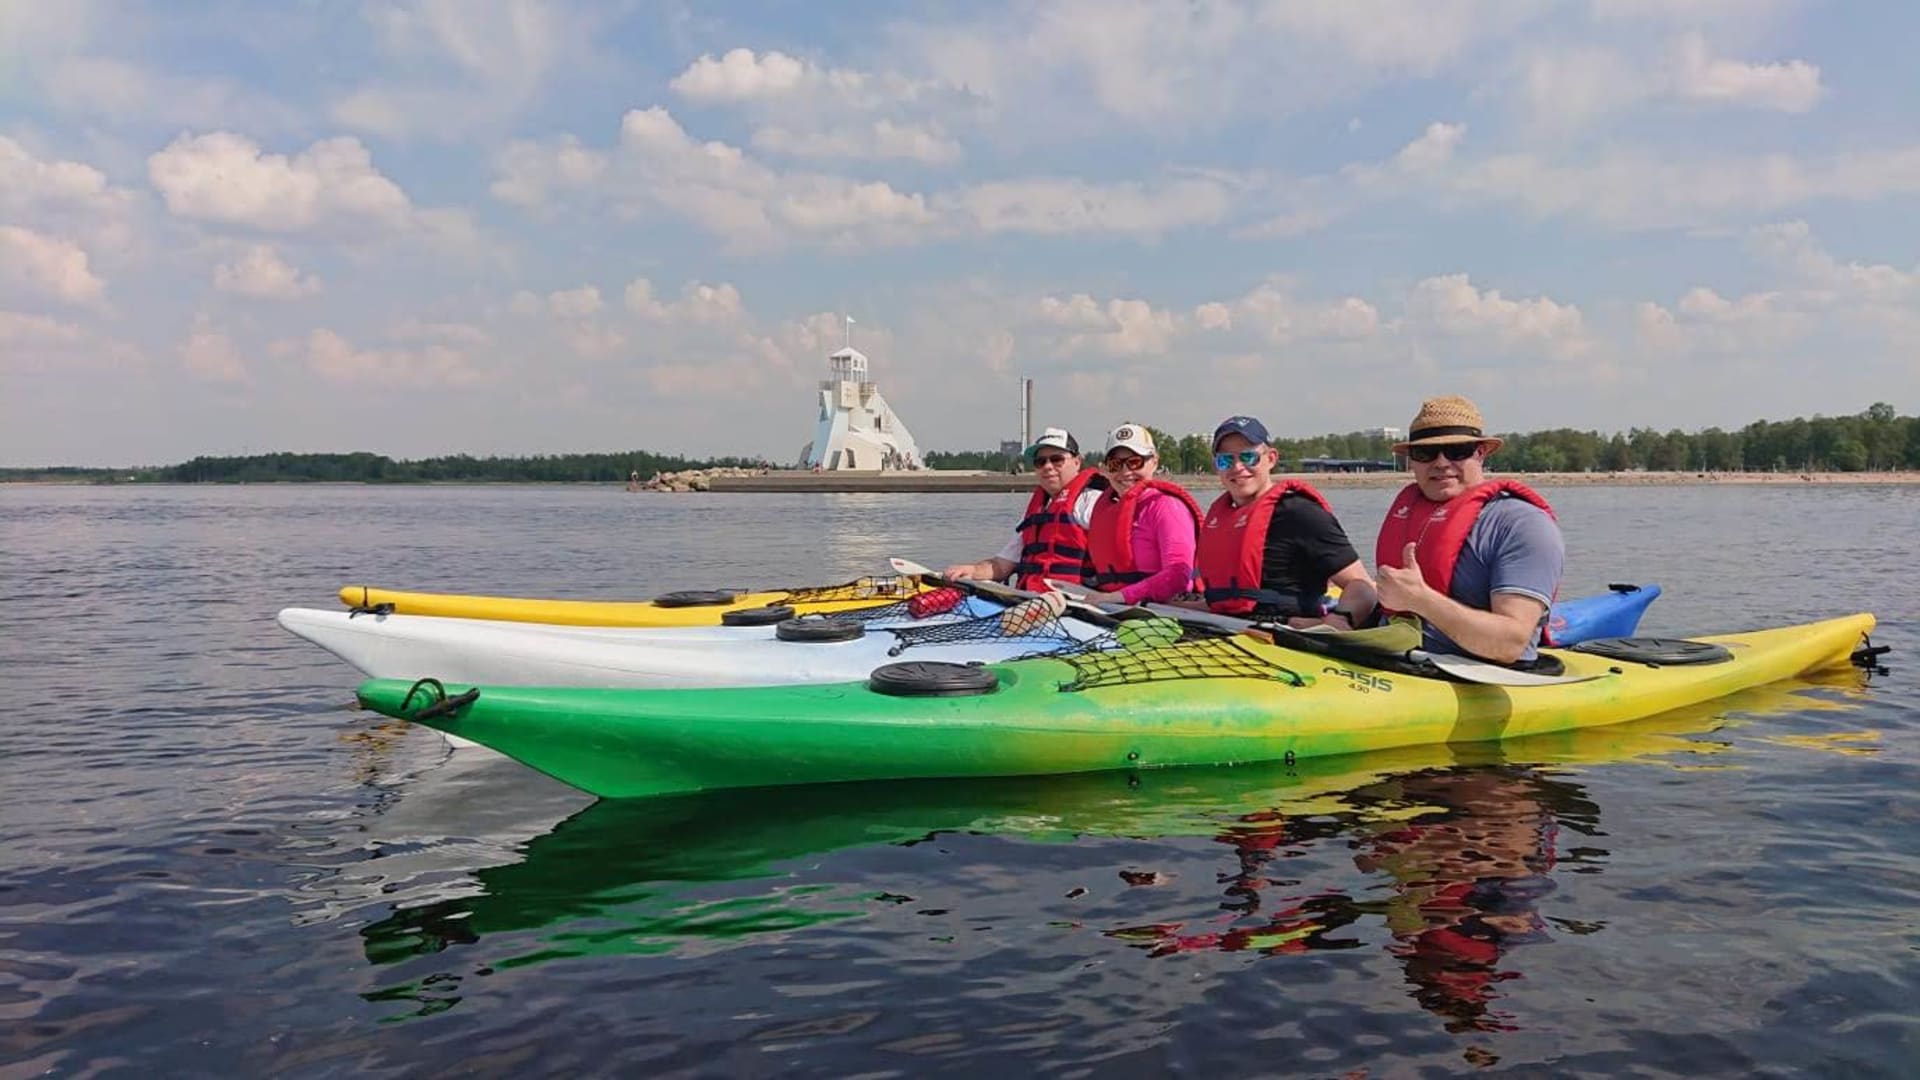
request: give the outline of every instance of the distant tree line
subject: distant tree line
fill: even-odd
[[[1779,421],[1760,420],[1732,432],[1714,426],[1697,432],[1638,428],[1608,436],[1592,430],[1557,429],[1527,433],[1499,433],[1506,441],[1497,459],[1500,472],[1677,471],[1881,471],[1920,468],[1920,417],[1897,416],[1894,406],[1883,401],[1856,415]],[[1392,459],[1391,442],[1376,433],[1351,432],[1296,439],[1275,438],[1285,468],[1298,469],[1303,459],[1320,458],[1385,461]],[[1177,436],[1147,424],[1160,451],[1163,467],[1178,473],[1211,472],[1210,434]],[[978,451],[966,453],[931,452],[926,459],[935,468],[1007,469],[1012,462],[996,452]],[[1089,455],[1098,453],[1098,442],[1084,448]]]
[[[1639,428],[1611,435],[1571,429],[1501,434],[1507,440],[1497,462],[1504,472],[1667,471],[1877,471],[1920,468],[1920,417],[1901,416],[1884,401],[1856,415],[1755,422],[1732,432],[1715,427],[1690,433]],[[299,482],[621,482],[637,471],[644,480],[659,472],[722,467],[767,467],[765,460],[734,457],[702,459],[633,451],[614,453],[497,457],[447,456],[408,461],[371,453],[321,454],[280,453],[231,457],[198,457],[178,465],[124,469],[66,467],[0,468],[0,481],[216,483]],[[1391,460],[1390,442],[1376,434],[1354,432],[1275,441],[1286,468],[1297,468],[1304,458]],[[1166,468],[1183,474],[1211,471],[1211,448],[1208,434],[1175,436],[1149,425]],[[1018,459],[995,451],[931,451],[924,458],[933,469],[1010,471]],[[1097,440],[1085,448],[1090,457],[1098,452]]]
[[[456,455],[416,460],[399,460],[367,452],[332,454],[277,453],[230,457],[200,456],[179,465],[133,469],[40,468],[0,470],[0,480],[191,483],[337,482],[384,483],[473,482],[623,482],[635,471],[645,480],[659,472],[718,467],[763,467],[765,461],[739,457],[698,459],[640,451],[621,453],[543,455],[528,457],[479,457]]]

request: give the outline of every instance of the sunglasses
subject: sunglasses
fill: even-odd
[[[1055,466],[1063,464],[1068,459],[1068,455],[1062,454],[1052,454],[1034,458],[1036,466]]]
[[[1431,463],[1443,454],[1450,462],[1461,462],[1469,459],[1479,452],[1481,444],[1477,443],[1452,444],[1444,446],[1421,446],[1409,447],[1407,452],[1410,460],[1420,463]]]
[[[1259,449],[1248,449],[1236,452],[1218,452],[1213,455],[1214,465],[1217,471],[1226,472],[1237,464],[1253,469],[1258,463],[1266,451]]]
[[[1148,463],[1150,459],[1146,457],[1133,456],[1124,458],[1108,458],[1105,465],[1114,472],[1131,470],[1135,471],[1143,469]]]

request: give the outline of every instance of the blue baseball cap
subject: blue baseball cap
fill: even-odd
[[[1217,451],[1220,443],[1227,435],[1238,434],[1254,445],[1270,444],[1271,440],[1268,430],[1258,419],[1248,416],[1233,416],[1222,422],[1215,430],[1212,441],[1212,447]]]

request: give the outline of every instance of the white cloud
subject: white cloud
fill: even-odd
[[[544,205],[553,193],[587,189],[599,182],[608,170],[608,155],[583,147],[575,136],[566,135],[547,145],[529,141],[511,142],[495,159],[496,179],[489,189],[501,201],[535,208]]]
[[[719,57],[703,54],[669,84],[679,97],[698,105],[723,105],[745,109],[759,121],[751,136],[752,146],[766,153],[812,159],[911,161],[927,165],[950,165],[964,156],[960,142],[949,133],[948,122],[966,120],[978,112],[981,102],[964,88],[895,74],[823,67],[778,51],[758,52],[738,47]]]
[[[1035,127],[1079,134],[1104,120],[1177,132],[1219,129],[1239,114],[1256,113],[1266,118],[1325,105],[1392,75],[1428,76],[1468,61],[1482,42],[1503,37],[1547,9],[1539,0],[1379,0],[1364,4],[1270,2],[1197,4],[1182,0],[1151,0],[1119,6],[1099,0],[1066,0],[1062,3],[986,11],[951,22],[928,22],[895,28],[889,52],[916,61],[943,83],[965,86],[990,102],[1004,129]]]
[[[182,136],[148,160],[149,178],[163,196],[170,211],[179,216],[275,231],[298,231],[313,228],[332,219],[357,219],[390,226],[407,224],[413,209],[404,191],[373,167],[370,153],[356,138],[342,137],[319,141],[295,156],[264,153],[258,145],[243,136],[223,131],[197,136]]]
[[[225,78],[180,76],[157,71],[125,61],[103,56],[77,56],[53,62],[39,78],[50,104],[64,112],[94,117],[123,126],[136,121],[178,128],[199,128],[221,126],[279,130],[298,127],[302,119],[296,110],[271,98],[259,86],[247,87]]]
[[[594,322],[572,321],[561,328],[560,333],[562,338],[576,355],[592,358],[600,358],[616,354],[625,348],[627,341],[625,334],[616,328]]]
[[[255,245],[234,258],[221,263],[214,270],[213,283],[219,291],[263,299],[293,299],[318,293],[322,287],[320,280],[312,275],[304,274],[284,261],[271,246]]]
[[[548,309],[554,317],[564,319],[580,319],[599,313],[604,305],[598,287],[584,286],[577,289],[553,292],[547,297]]]
[[[1698,34],[1687,35],[1680,44],[1675,88],[1680,97],[1696,101],[1767,108],[1790,113],[1811,112],[1824,93],[1819,67],[1798,59],[1767,64],[1753,64],[1709,56],[1704,39]]]
[[[1591,13],[1598,20],[1639,20],[1687,25],[1727,22],[1748,25],[1764,23],[1779,13],[1797,6],[1804,0],[1588,0]]]
[[[0,285],[16,287],[70,304],[85,304],[99,301],[104,297],[105,283],[91,271],[87,253],[71,241],[11,225],[0,225]]]
[[[463,351],[438,343],[417,349],[360,349],[332,329],[321,328],[311,331],[305,338],[277,341],[271,349],[276,355],[294,357],[304,362],[312,371],[329,381],[355,385],[419,388],[471,386],[482,379]]]
[[[769,153],[801,158],[905,160],[932,165],[947,165],[958,161],[963,155],[962,146],[936,123],[924,124],[900,123],[881,117],[862,126],[848,126],[822,130],[798,131],[779,126],[766,126],[756,129],[752,137],[752,146]]]
[[[1750,233],[1749,246],[1772,266],[1790,271],[1803,283],[1819,295],[1845,297],[1876,304],[1896,304],[1920,301],[1920,266],[1906,271],[1884,264],[1842,263],[1819,246],[1805,221],[1790,221],[1759,227]]]
[[[1353,296],[1331,301],[1312,301],[1299,298],[1288,281],[1276,280],[1263,283],[1231,303],[1212,302],[1196,308],[1196,321],[1202,329],[1222,331],[1236,329],[1250,334],[1257,345],[1284,346],[1303,341],[1363,341],[1381,333],[1381,319],[1374,305]]]
[[[1422,135],[1403,147],[1394,157],[1394,165],[1405,172],[1426,172],[1448,163],[1452,158],[1466,131],[1466,125],[1434,122],[1427,127]]]
[[[1704,107],[1752,108],[1799,114],[1811,111],[1825,94],[1819,67],[1801,59],[1756,64],[1712,55],[1703,35],[1691,32],[1678,38],[1662,53],[1637,59],[1615,49],[1590,46],[1530,49],[1520,58],[1522,92],[1512,97],[1524,107],[1531,125],[1544,130],[1575,130],[1603,117],[1656,101],[1671,100]]]
[[[21,143],[0,134],[0,212],[19,214],[42,210],[70,210],[89,214],[118,215],[126,210],[132,197],[126,190],[112,187],[101,170],[80,162],[42,160],[31,153]]]
[[[144,354],[135,346],[98,333],[86,327],[37,314],[0,310],[0,370],[18,374],[118,370],[136,367],[144,363]]]
[[[1215,224],[1225,219],[1231,207],[1231,193],[1220,183],[1201,179],[1179,180],[1155,186],[1132,183],[1099,183],[1063,178],[1034,179],[984,183],[938,197],[938,203],[981,232],[996,233],[1058,234],[1108,232],[1155,235],[1181,228]]]
[[[747,48],[734,48],[718,58],[705,53],[671,81],[668,88],[683,99],[699,105],[766,106],[769,115],[779,115],[785,105],[800,105],[819,112],[871,112],[910,107],[930,108],[963,107],[975,101],[967,88],[937,79],[918,79],[895,73],[824,67],[774,49],[761,54]]]
[[[416,207],[400,187],[374,167],[369,150],[355,137],[337,137],[316,142],[295,155],[268,153],[250,139],[223,130],[203,135],[183,135],[147,159],[147,174],[173,216],[284,234],[326,229],[329,238],[393,239],[413,237],[468,256],[488,249],[465,210]]]
[[[1466,273],[1425,278],[1413,287],[1407,301],[1407,315],[1416,331],[1455,337],[1469,337],[1497,343],[1511,349],[1543,349],[1562,355],[1581,352],[1591,345],[1581,313],[1576,306],[1561,304],[1545,296],[1520,300],[1508,299],[1498,290],[1483,290],[1473,285]]]
[[[1823,159],[1803,159],[1783,154],[1741,157],[1715,157],[1628,149],[1607,151],[1586,161],[1555,161],[1531,152],[1506,153],[1461,163],[1424,189],[1517,205],[1539,216],[1573,216],[1620,227],[1693,226],[1745,215],[1770,213],[1811,200],[1834,199],[1863,202],[1920,191],[1920,146],[1844,154]]]
[[[486,331],[470,324],[454,322],[427,322],[414,318],[409,318],[393,326],[387,336],[400,341],[438,341],[471,348],[484,347],[491,344],[492,339]]]
[[[1883,264],[1842,262],[1823,249],[1803,221],[1776,223],[1751,230],[1747,243],[1764,268],[1780,276],[1774,287],[1728,297],[1706,284],[1689,288],[1668,308],[1648,301],[1637,308],[1637,327],[1643,343],[1671,355],[1708,354],[1731,355],[1746,361],[1769,357],[1796,357],[1799,344],[1822,332],[1854,342],[1849,350],[1861,353],[1852,361],[1906,353],[1920,330],[1920,266],[1907,270]]]
[[[1166,355],[1182,324],[1173,313],[1138,299],[1111,299],[1102,305],[1083,292],[1067,298],[1044,297],[1036,307],[1042,320],[1073,331],[1056,340],[1052,348],[1055,355],[1067,356],[1085,352],[1111,357],[1152,357]]]
[[[400,0],[364,6],[380,54],[388,61],[387,72],[339,97],[328,110],[333,122],[394,140],[416,137],[451,141],[478,127],[501,123],[515,116],[535,100],[550,73],[589,54],[598,16],[535,0]]]
[[[176,351],[189,373],[204,380],[230,383],[247,381],[248,375],[245,360],[228,335],[214,327],[205,314],[198,316],[188,336]]]
[[[628,312],[653,322],[690,323],[729,326],[743,326],[748,319],[742,296],[736,287],[729,283],[711,284],[690,281],[683,287],[679,301],[665,302],[656,298],[652,284],[648,279],[638,278],[630,282],[623,291],[623,305]]]
[[[735,48],[719,58],[704,54],[670,82],[670,88],[684,98],[702,104],[733,103],[783,97],[800,91],[807,86],[857,85],[864,80],[858,73],[825,71],[780,51],[770,51],[762,56],[747,48]]]

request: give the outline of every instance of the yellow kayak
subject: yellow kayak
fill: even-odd
[[[739,613],[756,621],[777,621],[777,617],[849,610],[877,606],[911,598],[924,589],[918,578],[907,576],[875,576],[835,585],[772,591],[699,590],[669,593],[648,601],[598,601],[505,597],[397,591],[365,585],[348,585],[339,590],[340,601],[352,608],[401,614],[581,626],[636,627],[676,627],[721,625],[726,614]]]

